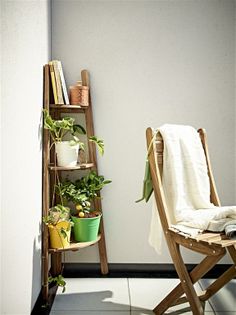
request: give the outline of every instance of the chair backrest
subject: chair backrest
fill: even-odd
[[[151,127],[146,130],[147,146],[149,148],[152,141],[153,145],[149,155],[150,168],[152,179],[155,197],[160,218],[164,232],[165,230],[166,232],[170,225],[173,220],[170,216],[166,203],[165,196],[162,185],[163,158],[164,146],[163,140],[161,135],[158,131],[154,140],[153,137],[154,135]],[[214,179],[210,162],[208,148],[206,140],[206,133],[204,129],[199,129],[198,131],[203,147],[206,158],[207,165],[210,184],[210,200],[215,206],[220,206],[220,201],[217,192]]]

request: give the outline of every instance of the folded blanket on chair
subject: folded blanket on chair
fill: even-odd
[[[168,210],[168,216],[171,220],[172,225],[179,231],[193,236],[206,230],[218,232],[225,231],[229,237],[235,236],[236,232],[236,206],[224,207],[216,207],[210,201],[210,184],[205,154],[202,145],[198,132],[193,127],[180,125],[172,125],[166,124],[157,129],[162,136],[164,143],[162,183]],[[152,211],[152,217],[149,236],[149,243],[159,253],[161,253],[161,224],[157,213],[156,204],[153,204]],[[146,171],[144,180],[143,199],[148,201],[152,193],[152,184],[148,162],[146,162]]]
[[[164,142],[163,187],[165,193],[168,210],[173,212],[173,214],[176,219],[176,223],[186,226],[196,228],[201,230],[222,231],[227,223],[236,224],[236,206],[224,207],[215,207],[210,201],[210,185],[205,155],[198,132],[193,127],[178,125],[162,125],[159,129]]]
[[[236,239],[236,224],[228,224],[227,226],[226,224],[225,230],[225,234],[231,239]]]

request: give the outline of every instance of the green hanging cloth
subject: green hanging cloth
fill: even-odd
[[[143,193],[142,198],[136,201],[137,202],[141,202],[139,201],[145,200],[147,203],[150,198],[153,191],[152,179],[151,177],[150,168],[150,164],[148,159],[146,160],[145,169],[145,174],[143,182]]]
[[[143,193],[142,198],[136,201],[137,202],[144,200],[147,202],[148,202],[152,194],[153,190],[152,177],[151,179],[150,165],[149,160],[148,158],[151,151],[154,140],[156,137],[157,131],[158,130],[154,131],[153,136],[148,148],[147,153],[146,161],[145,166],[145,173],[143,183]]]

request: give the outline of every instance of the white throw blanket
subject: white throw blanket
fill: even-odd
[[[200,231],[204,230],[219,231],[223,231],[227,224],[236,224],[236,206],[222,207],[215,207],[210,201],[210,186],[205,155],[198,132],[193,127],[187,126],[165,124],[158,129],[162,135],[164,143],[163,168],[163,175],[162,180],[163,184],[163,188],[170,217],[174,218],[171,223],[176,224],[181,228],[181,226],[194,227],[194,234],[197,228]],[[156,244],[157,239],[154,235],[157,231],[157,225],[152,222],[150,231],[149,242],[153,246],[160,252],[160,246]],[[155,225],[156,231],[153,230]]]

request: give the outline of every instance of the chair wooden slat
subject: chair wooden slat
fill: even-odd
[[[197,234],[196,239],[197,241],[204,240],[206,240],[220,236],[221,236],[221,233],[203,233],[198,235]]]
[[[228,247],[232,245],[236,245],[236,240],[225,239],[225,240],[222,239],[218,241],[214,241],[214,245],[215,244],[219,245],[223,247]]]

